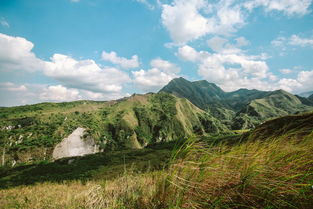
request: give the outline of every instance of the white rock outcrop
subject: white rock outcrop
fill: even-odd
[[[58,159],[67,157],[82,156],[87,154],[91,154],[99,152],[99,148],[95,143],[95,142],[91,137],[83,138],[84,133],[85,129],[79,127],[70,134],[67,138],[63,139],[60,143],[56,145],[53,151],[53,157],[54,159]]]

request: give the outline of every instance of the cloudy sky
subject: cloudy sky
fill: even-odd
[[[103,100],[110,100],[136,93],[156,92],[173,78],[182,76],[190,80],[204,79],[217,84],[227,92],[241,88],[268,90],[284,89],[293,93],[299,93],[313,90],[313,0],[98,0],[0,0],[0,106],[11,106],[48,101],[71,101],[80,99]]]

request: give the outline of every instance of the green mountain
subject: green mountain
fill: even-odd
[[[237,113],[234,119],[233,128],[236,129],[247,129],[252,128],[264,121],[273,118],[293,114],[304,112],[312,111],[313,107],[303,104],[301,100],[296,96],[282,90],[278,90],[269,93],[268,95],[260,99],[255,99],[250,102],[242,109]]]
[[[187,99],[200,108],[210,113],[213,117],[217,118],[230,129],[248,129],[253,128],[257,125],[269,119],[295,113],[305,112],[313,110],[313,102],[303,97],[293,95],[282,90],[270,92],[255,90],[241,89],[231,92],[225,92],[220,88],[214,84],[204,81],[191,82],[182,78],[178,78],[172,80],[169,84],[160,90],[160,92],[167,92]]]
[[[171,81],[164,87],[159,91],[161,92],[165,92],[173,94],[179,97],[185,98],[187,99],[200,108],[205,110],[211,103],[215,103],[219,101],[225,97],[225,92],[220,88],[214,84],[208,82],[204,80],[203,81],[199,81],[191,82],[181,77],[180,78],[176,78]]]
[[[99,146],[101,150],[111,150],[141,148],[151,144],[179,139],[194,135],[211,134],[216,134],[229,131],[226,127],[218,120],[202,110],[198,108],[186,99],[176,97],[166,93],[161,93],[157,94],[135,95],[122,99],[116,101],[104,102],[82,101],[56,104],[52,103],[46,103],[16,107],[4,108],[0,108],[0,117],[2,118],[0,122],[0,145],[3,149],[4,157],[6,162],[27,162],[42,159],[50,159],[54,146],[73,132],[76,128],[81,127],[85,129],[84,138],[89,137],[93,138]]]

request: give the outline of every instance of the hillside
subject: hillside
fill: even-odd
[[[281,90],[270,92],[255,90],[241,89],[231,92],[225,92],[220,88],[214,84],[204,81],[198,81],[192,82],[188,81],[183,78],[175,78],[170,83],[160,90],[160,92],[167,92],[189,100],[198,107],[210,113],[213,117],[217,118],[230,129],[236,130],[253,128],[257,125],[267,120],[285,115],[311,111],[313,110],[313,103],[309,99],[302,97],[293,95],[285,91]]]
[[[237,113],[234,119],[233,128],[236,129],[244,128],[245,129],[254,127],[264,121],[277,117],[304,112],[308,112],[313,110],[313,107],[303,104],[301,100],[296,96],[282,90],[278,90],[269,93],[268,95],[260,99],[256,99],[251,101],[242,109]]]
[[[312,208],[313,196],[312,192],[313,166],[312,162],[313,148],[313,113],[287,116],[268,121],[242,136],[235,136],[236,143],[208,143],[198,138],[190,138],[178,144],[174,142],[153,145],[146,148],[137,150],[113,151],[72,159],[64,159],[54,162],[43,162],[31,165],[20,165],[15,168],[1,167],[0,172],[0,205],[4,208],[131,208],[273,208],[300,208],[307,209]]]
[[[1,137],[0,146],[4,148],[4,158],[7,163],[30,162],[45,159],[50,159],[54,146],[64,138],[68,136],[80,126],[86,130],[84,137],[92,137],[99,146],[101,150],[110,150],[142,148],[150,144],[180,139],[196,134],[216,134],[229,131],[221,122],[195,106],[187,100],[183,98],[178,98],[166,93],[157,94],[136,95],[116,101],[106,102],[102,102],[82,101],[56,104],[52,103],[47,103],[17,107],[7,108],[1,108],[0,113],[2,119],[0,123],[1,131]]]
[[[242,136],[242,139],[247,140],[274,140],[272,139],[296,140],[298,141],[306,139],[313,140],[313,113],[305,113],[307,114],[293,115],[286,116],[268,121],[258,126],[253,130]]]

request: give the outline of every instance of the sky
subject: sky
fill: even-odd
[[[0,106],[13,106],[43,102],[56,102],[80,100],[110,100],[124,97],[137,93],[157,92],[171,80],[177,77],[183,77],[191,81],[204,80],[217,84],[225,91],[233,91],[241,88],[265,90],[283,89],[295,94],[313,90],[313,0],[135,0],[0,0]]]

